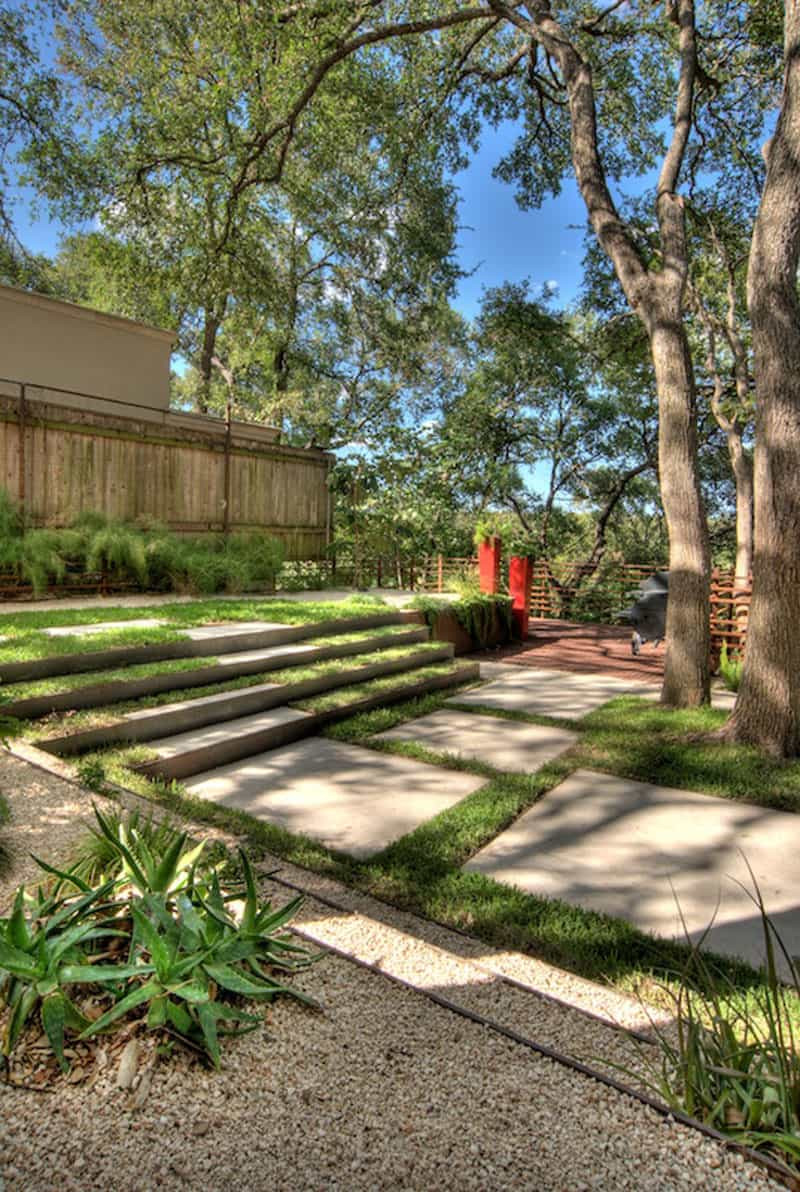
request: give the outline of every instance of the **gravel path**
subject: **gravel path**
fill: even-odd
[[[0,1088],[0,1186],[7,1192],[177,1189],[274,1189],[554,1189],[766,1189],[774,1186],[765,1174],[692,1131],[664,1120],[638,1103],[443,1009],[422,996],[346,960],[327,955],[297,982],[326,1006],[319,1014],[289,1002],[275,1003],[265,1029],[228,1043],[219,1075],[180,1060],[163,1061],[153,1071],[148,1094],[143,1085],[132,1093],[117,1089],[112,1070],[101,1072],[92,1087],[64,1085],[51,1095]],[[500,1019],[562,1049],[628,1046],[618,1031],[499,981],[503,971],[605,1014],[636,1016],[635,1002],[525,958],[499,952],[278,862],[281,875],[341,903],[340,911],[310,897],[299,924],[304,933],[346,949],[402,977]],[[0,758],[0,786],[12,804],[13,831],[54,857],[79,833],[72,818],[90,807],[91,795],[5,755]],[[16,879],[28,868],[18,849]]]

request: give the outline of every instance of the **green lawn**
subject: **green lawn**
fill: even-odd
[[[432,752],[413,742],[375,741],[374,734],[441,707],[453,692],[444,692],[352,717],[328,730],[329,737],[481,775],[488,780],[479,790],[367,861],[358,861],[241,813],[191,798],[180,784],[153,783],[131,773],[129,766],[150,756],[145,746],[92,755],[80,763],[92,778],[106,777],[199,820],[227,826],[246,837],[249,848],[275,854],[297,864],[334,877],[379,898],[474,935],[494,945],[528,952],[583,976],[628,990],[637,989],[657,999],[659,982],[674,989],[676,976],[689,961],[690,951],[680,944],[652,938],[624,921],[518,891],[480,875],[463,873],[463,863],[578,767],[591,766],[625,775],[786,809],[798,808],[800,763],[777,763],[744,748],[728,754],[720,745],[694,740],[694,734],[711,730],[723,722],[725,714],[711,711],[671,712],[637,699],[619,699],[572,725],[581,735],[576,746],[532,775],[504,773],[486,764]],[[715,966],[746,998],[759,979],[749,966],[717,957]]]
[[[65,692],[96,684],[172,673],[176,674],[176,688],[168,692],[110,705],[96,711],[120,713],[180,699],[233,690],[270,680],[278,672],[272,671],[236,677],[201,687],[180,688],[180,675],[215,664],[219,659],[215,656],[204,656],[144,663],[5,685],[2,689],[9,699],[17,700]],[[335,644],[353,643],[378,637],[386,641],[414,627],[407,625],[394,626],[390,625],[370,630],[305,639],[299,644],[303,647],[322,647]],[[332,662],[337,668],[356,657],[352,655]],[[388,658],[391,652],[387,649],[381,651],[381,658]],[[414,648],[424,649],[429,643],[419,642]]]
[[[343,601],[293,601],[278,597],[245,597],[229,600],[211,598],[183,603],[171,602],[156,606],[136,607],[106,605],[84,609],[59,609],[57,601],[49,609],[0,615],[0,643],[0,664],[114,647],[156,643],[177,640],[180,630],[207,624],[260,620],[289,624],[302,624],[346,618],[389,609],[380,599],[370,595],[357,594]],[[43,633],[42,629],[59,626],[81,626],[113,621],[135,620],[144,617],[156,617],[166,622],[165,626],[149,629],[119,629],[88,635],[69,635],[53,638]]]

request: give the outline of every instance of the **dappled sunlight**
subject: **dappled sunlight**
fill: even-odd
[[[747,892],[752,889],[748,863],[771,913],[780,918],[789,952],[800,953],[800,897],[796,885],[796,858],[800,849],[800,820],[793,815],[579,769],[471,859],[466,868],[532,893],[622,918],[643,930],[673,939],[700,939],[714,918],[706,946],[757,965],[764,959],[760,919]]]

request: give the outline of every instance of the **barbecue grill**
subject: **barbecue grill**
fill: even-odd
[[[616,614],[617,618],[632,625],[631,651],[634,655],[638,655],[643,644],[650,641],[656,646],[665,636],[669,578],[668,571],[658,571],[642,582],[630,607]]]

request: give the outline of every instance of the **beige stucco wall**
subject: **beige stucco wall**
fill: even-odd
[[[170,355],[174,336],[169,332],[132,321],[12,288],[0,285],[0,378],[21,382],[47,390],[47,400],[80,406],[73,396],[56,394],[52,388],[100,395],[104,398],[165,411],[169,404]]]

